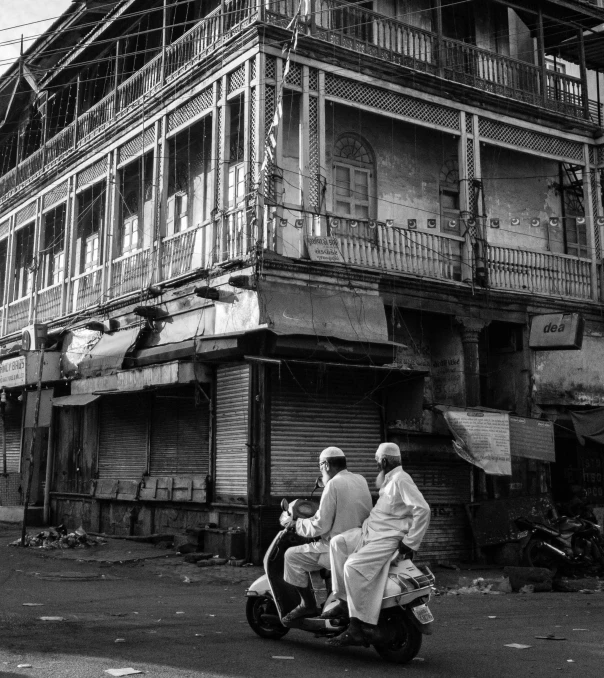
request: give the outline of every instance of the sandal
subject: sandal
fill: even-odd
[[[311,610],[303,605],[299,605],[296,607],[281,619],[282,624],[287,624],[292,622],[298,619],[309,617],[316,617],[319,613],[319,609]]]
[[[365,641],[361,639],[357,639],[353,636],[349,630],[348,630],[335,637],[328,640],[327,644],[332,647],[338,647],[357,646],[364,645]]]

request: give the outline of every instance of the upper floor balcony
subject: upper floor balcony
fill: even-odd
[[[573,76],[546,62],[544,50],[537,58],[533,52],[531,32],[523,23],[524,36],[530,48],[511,54],[510,41],[500,41],[489,50],[474,28],[472,38],[460,39],[447,30],[447,15],[422,22],[432,28],[412,24],[413,11],[408,22],[394,16],[395,11],[386,0],[380,1],[383,14],[370,9],[375,3],[350,3],[343,0],[309,0],[309,14],[302,15],[296,25],[301,39],[311,39],[353,53],[370,60],[386,62],[393,67],[420,73],[429,79],[456,83],[468,89],[468,100],[484,93],[522,105],[526,104],[579,121],[601,125],[603,118],[601,103],[589,99],[584,58],[580,77]],[[110,137],[112,127],[127,119],[141,117],[144,108],[171,92],[180,80],[200,68],[209,55],[236,39],[251,25],[269,25],[292,31],[292,18],[300,13],[300,3],[295,0],[226,0],[173,43],[155,50],[155,55],[129,77],[115,85],[104,97],[92,104],[74,106],[69,124],[37,131],[34,145],[15,141],[15,150],[7,151],[0,167],[0,205],[33,180],[67,162],[77,152],[103,137]],[[517,30],[507,23],[506,31]],[[424,17],[427,10],[415,13]],[[449,11],[461,12],[451,5]]]

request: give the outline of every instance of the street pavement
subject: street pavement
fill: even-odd
[[[154,547],[115,539],[106,545],[88,549],[50,552],[7,546],[18,534],[14,531],[0,531],[0,678],[19,676],[49,676],[53,678],[103,678],[107,669],[134,668],[149,676],[165,678],[203,677],[222,678],[301,678],[309,675],[351,677],[413,675],[422,678],[551,678],[555,676],[598,678],[604,675],[604,594],[561,593],[437,596],[430,605],[436,618],[434,635],[426,637],[418,658],[404,667],[384,663],[371,648],[332,649],[311,635],[293,630],[281,641],[267,641],[255,636],[245,621],[245,589],[261,572],[260,568],[209,567],[199,568]],[[466,575],[436,570],[437,580]],[[551,634],[565,640],[543,640],[534,638]],[[526,649],[505,647],[512,643],[532,646]],[[41,621],[42,616],[64,618],[60,621]]]

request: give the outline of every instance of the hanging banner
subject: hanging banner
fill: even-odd
[[[509,415],[505,413],[461,410],[451,410],[444,412],[445,420],[454,437],[453,446],[458,455],[467,461],[483,469],[487,474],[508,476],[512,476],[511,461]]]

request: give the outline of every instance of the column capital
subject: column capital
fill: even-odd
[[[463,343],[472,342],[478,342],[480,332],[488,326],[491,321],[478,318],[473,318],[460,316],[456,316],[455,320],[460,330],[461,338]]]

